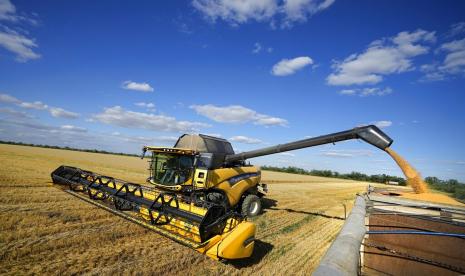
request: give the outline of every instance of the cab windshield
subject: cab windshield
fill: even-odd
[[[156,153],[154,152],[152,156],[151,169],[151,177],[152,181],[158,184],[170,186],[178,185],[183,184],[191,178],[193,171],[193,166],[194,156],[189,156],[172,154]]]

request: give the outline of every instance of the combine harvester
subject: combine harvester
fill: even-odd
[[[374,125],[370,125],[332,134],[297,141],[242,153],[235,154],[231,145],[227,140],[203,135],[182,135],[173,148],[144,146],[142,159],[147,151],[151,152],[149,186],[132,183],[73,167],[61,166],[51,174],[54,183],[60,185],[67,192],[75,196],[175,240],[215,259],[237,259],[250,257],[253,253],[256,226],[246,218],[258,215],[261,210],[261,198],[267,193],[267,185],[260,183],[261,173],[257,167],[246,164],[245,159],[353,139],[360,139],[382,150],[386,150],[394,141]]]

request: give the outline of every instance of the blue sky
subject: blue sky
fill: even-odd
[[[465,181],[465,109],[465,18],[463,1],[400,1],[278,0],[110,1],[22,1],[0,0],[0,139],[35,143],[138,153],[143,145],[172,145],[180,134],[193,132],[217,135],[231,140],[237,152],[348,129],[370,123],[377,124],[394,139],[393,147],[426,176],[431,175]],[[340,143],[250,160],[255,164],[283,166],[293,165],[309,169],[330,169],[342,172],[358,171],[373,174],[382,173],[401,175],[400,171],[386,154],[362,142],[348,141]]]

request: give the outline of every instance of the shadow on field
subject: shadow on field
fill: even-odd
[[[233,260],[229,260],[227,263],[238,269],[239,269],[255,265],[259,263],[273,248],[273,245],[269,243],[258,240],[255,240],[254,250],[251,257],[247,258],[248,259]]]
[[[261,198],[262,206],[262,212],[265,214],[268,209],[272,209],[277,206],[277,201],[273,199],[267,198],[263,197],[265,198]]]
[[[334,219],[339,220],[345,220],[345,218],[336,216],[332,216],[324,214],[325,213],[311,212],[305,211],[295,210],[288,208],[268,208],[271,210],[283,210],[292,213],[298,213],[310,215],[318,216],[326,218]]]
[[[262,212],[265,213],[269,210],[283,210],[292,213],[298,213],[318,216],[326,218],[341,220],[346,220],[342,217],[334,216],[327,215],[323,213],[313,212],[304,211],[296,210],[288,208],[277,208],[277,201],[273,199],[267,198],[262,198]]]

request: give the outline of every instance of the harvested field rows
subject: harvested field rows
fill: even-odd
[[[144,183],[147,176],[147,162],[139,158],[7,145],[0,145],[0,253],[0,274],[67,274],[84,273],[100,275],[136,273],[149,274],[167,273],[172,274],[245,274],[258,273],[267,275],[276,274],[308,274],[313,271],[344,223],[344,203],[349,213],[356,193],[364,191],[369,183],[263,171],[263,183],[269,183],[270,192],[266,199],[264,214],[254,219],[258,227],[256,249],[251,259],[226,263],[217,262],[179,244],[80,200],[51,186],[50,172],[62,164],[75,166],[134,182]]]

